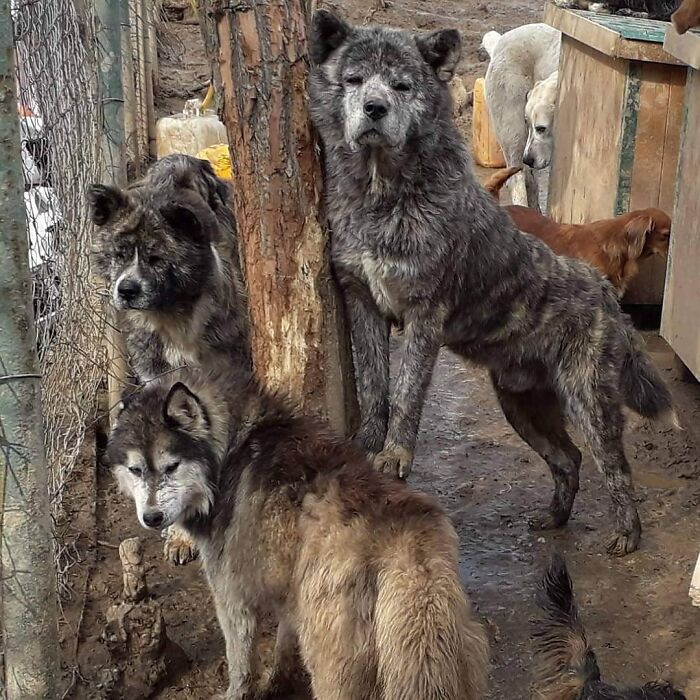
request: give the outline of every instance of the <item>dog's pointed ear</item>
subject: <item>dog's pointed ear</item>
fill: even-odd
[[[114,215],[118,211],[126,206],[128,201],[124,192],[117,187],[99,184],[94,184],[88,190],[87,195],[90,211],[91,218],[94,224],[101,226],[107,223]]]
[[[186,234],[192,238],[201,238],[203,235],[203,227],[196,213],[185,204],[176,200],[171,200],[161,207],[160,212],[164,219],[176,230]]]
[[[649,234],[654,230],[655,223],[652,217],[645,215],[641,215],[633,218],[629,221],[625,227],[625,234],[627,250],[627,256],[629,260],[635,260],[641,257]]]
[[[183,382],[177,382],[170,389],[164,405],[164,421],[170,426],[200,436],[207,434],[210,426],[209,415],[203,403]]]
[[[419,51],[427,63],[433,68],[439,80],[446,82],[452,79],[461,55],[461,39],[458,30],[452,29],[445,29],[417,36],[416,41]]]
[[[351,34],[352,30],[351,26],[332,12],[325,10],[317,10],[314,14],[312,19],[310,39],[310,55],[312,62],[316,65],[321,65],[327,60],[331,53],[343,44]]]

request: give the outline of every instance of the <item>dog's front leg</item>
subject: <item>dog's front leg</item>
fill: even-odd
[[[382,449],[386,437],[389,412],[389,323],[382,316],[368,288],[357,280],[343,285],[346,305],[351,326],[351,336],[355,369],[357,394],[361,415],[361,422],[356,439],[368,453],[375,455]]]
[[[396,379],[390,410],[390,417],[386,441],[383,449],[375,459],[375,467],[381,471],[397,475],[401,478],[407,477],[411,470],[415,445],[424,401],[439,351],[443,341],[443,329],[444,317],[441,311],[430,309],[421,315],[414,313],[407,315],[404,332],[405,342],[403,356]]]
[[[225,694],[217,697],[221,700],[252,700],[255,694],[255,681],[253,671],[253,654],[255,650],[258,632],[258,620],[255,611],[241,599],[231,593],[230,588],[223,583],[224,589],[216,599],[217,613],[225,641],[229,680],[229,686]]]

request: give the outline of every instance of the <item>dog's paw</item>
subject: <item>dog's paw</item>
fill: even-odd
[[[635,551],[638,549],[641,537],[641,533],[637,532],[625,533],[619,532],[615,532],[608,540],[606,544],[607,551],[611,556],[622,557]]]
[[[164,545],[164,558],[171,563],[175,565],[184,565],[196,559],[198,555],[196,546],[189,536],[180,528],[172,527],[167,530],[166,539]]]
[[[411,470],[413,459],[413,453],[405,448],[398,446],[391,446],[386,448],[374,457],[374,466],[378,471],[395,476],[402,479],[407,478]]]
[[[550,510],[537,510],[530,515],[527,519],[527,523],[530,530],[537,531],[542,531],[559,529],[567,522],[559,517],[555,517]]]

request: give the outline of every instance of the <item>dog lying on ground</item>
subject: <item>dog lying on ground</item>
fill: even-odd
[[[537,601],[542,611],[542,617],[535,622],[533,638],[535,643],[536,670],[533,691],[530,697],[540,700],[685,700],[685,695],[666,682],[652,682],[636,688],[618,688],[603,682],[594,651],[590,648],[584,628],[579,616],[573,592],[573,588],[564,559],[555,554],[544,577]]]
[[[609,13],[647,19],[669,21],[672,14],[678,5],[678,0],[607,0],[603,2],[587,0],[553,0],[557,6],[566,8],[587,10],[599,13]]]
[[[496,32],[488,32],[484,37],[482,45],[491,57],[485,78],[485,95],[495,133],[502,150],[508,167],[522,165],[526,146],[528,142],[529,128],[524,116],[529,93],[539,82],[548,78],[558,69],[561,36],[560,32],[543,23],[523,25],[501,35]],[[514,203],[539,207],[539,196],[537,184],[529,169],[515,177],[510,187],[511,198]],[[550,99],[549,91],[537,91],[541,96]],[[552,156],[542,152],[543,160],[549,160]]]
[[[619,556],[637,548],[642,531],[631,491],[631,474],[622,443],[625,405],[650,418],[672,413],[671,395],[646,355],[643,342],[620,309],[615,289],[584,263],[555,255],[545,244],[519,232],[495,200],[485,192],[473,175],[469,150],[453,124],[448,84],[460,55],[459,33],[451,29],[422,35],[383,27],[353,27],[331,13],[319,10],[313,17],[310,45],[313,67],[310,77],[311,114],[324,143],[327,209],[331,226],[331,255],[349,313],[362,421],[356,438],[374,458],[377,469],[405,477],[410,471],[423,404],[440,348],[444,345],[465,359],[488,368],[503,413],[516,431],[549,465],[556,489],[548,512],[531,518],[533,528],[558,528],[568,521],[578,487],[581,455],[565,428],[568,419],[581,430],[597,465],[604,475],[615,509],[615,532],[607,547]],[[404,352],[389,402],[389,324],[394,318],[404,321]]]
[[[682,35],[692,28],[696,27],[700,27],[700,0],[682,0],[680,7],[671,15],[671,20],[677,32]]]
[[[247,318],[247,301],[240,273],[234,218],[228,206],[228,188],[225,182],[216,177],[209,162],[176,153],[154,164],[144,179],[123,190],[113,186],[95,185],[88,191],[92,217],[97,227],[93,247],[93,257],[97,271],[108,284],[113,305],[123,313],[123,329],[130,362],[140,382],[145,382],[182,365],[208,366],[220,364],[249,367],[251,362]],[[187,563],[194,555],[191,544],[181,533],[172,532],[166,543],[166,556],[175,563]]]
[[[121,488],[134,499],[140,524],[155,531],[178,522],[197,542],[226,643],[229,677],[227,700],[250,698],[256,659],[251,658],[261,618],[271,613],[279,622],[276,660],[293,658],[286,645],[296,641],[311,678],[313,696],[319,700],[476,700],[483,696],[489,655],[483,629],[475,619],[459,578],[457,536],[449,520],[433,499],[373,470],[362,454],[344,440],[327,435],[314,420],[298,416],[283,400],[262,390],[250,374],[234,373],[219,377],[188,369],[165,375],[126,400],[108,444],[108,455]],[[272,673],[282,679],[282,667]]]
[[[532,209],[511,205],[503,207],[520,231],[528,233],[543,241],[557,254],[580,259],[598,270],[612,283],[622,296],[639,270],[639,261],[655,255],[667,255],[671,230],[671,218],[663,211],[656,208],[637,210],[612,218],[579,225],[569,224],[560,224]],[[485,183],[485,189],[498,199],[501,186],[517,168],[499,170]]]

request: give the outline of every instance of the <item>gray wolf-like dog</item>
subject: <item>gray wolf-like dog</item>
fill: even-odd
[[[114,306],[123,313],[123,328],[130,361],[139,381],[143,383],[180,366],[250,365],[246,294],[241,280],[234,219],[228,205],[228,186],[215,175],[209,162],[175,153],[154,164],[145,178],[124,190],[112,186],[94,185],[89,192],[92,217],[97,227],[94,238],[93,255],[97,271],[107,283]],[[172,531],[166,542],[166,556],[175,563],[185,563],[195,556],[191,544],[180,532]]]
[[[155,163],[144,179],[123,190],[112,186],[94,185],[89,192],[92,216],[97,228],[92,251],[97,270],[109,286],[110,296],[115,307],[124,312],[127,348],[139,381],[147,381],[164,372],[183,365],[208,366],[212,361],[250,365],[246,297],[241,280],[234,219],[228,204],[228,186],[215,175],[209,162],[185,155],[173,154]]]
[[[488,649],[481,624],[474,618],[458,572],[458,540],[451,523],[433,499],[373,469],[360,450],[344,440],[325,433],[314,420],[297,415],[285,401],[262,390],[250,375],[211,376],[188,368],[160,378],[126,400],[108,444],[108,454],[121,488],[134,499],[139,522],[155,531],[178,522],[196,541],[225,639],[229,674],[228,700],[255,698],[256,650],[261,620],[275,619],[279,625],[272,678],[284,679],[296,647],[309,675],[316,700],[478,700],[483,694],[488,664]]]
[[[463,358],[488,368],[501,408],[514,429],[549,465],[556,489],[549,510],[531,521],[534,528],[557,528],[568,521],[579,484],[581,454],[566,432],[566,419],[580,429],[609,489],[615,512],[615,531],[607,547],[618,556],[637,549],[642,529],[633,499],[630,469],[623,449],[624,405],[649,418],[672,412],[670,394],[644,352],[643,342],[619,307],[614,288],[584,263],[556,256],[543,243],[517,231],[503,210],[475,180],[467,147],[453,124],[448,85],[460,55],[460,35],[452,29],[421,35],[382,27],[353,27],[329,12],[319,11],[314,16],[311,37],[313,68],[310,78],[311,111],[324,145],[327,207],[331,226],[332,261],[343,290],[350,319],[362,420],[357,438],[374,457],[378,469],[406,477],[411,467],[422,408],[439,350],[444,345]],[[404,351],[389,403],[389,320],[404,322]]]
[[[616,687],[603,681],[594,651],[590,646],[575,601],[573,587],[564,559],[560,555],[554,554],[537,596],[541,613],[534,625],[533,636],[535,647],[535,667],[532,697],[541,700],[686,700],[684,694],[665,681],[650,682],[638,687]]]

